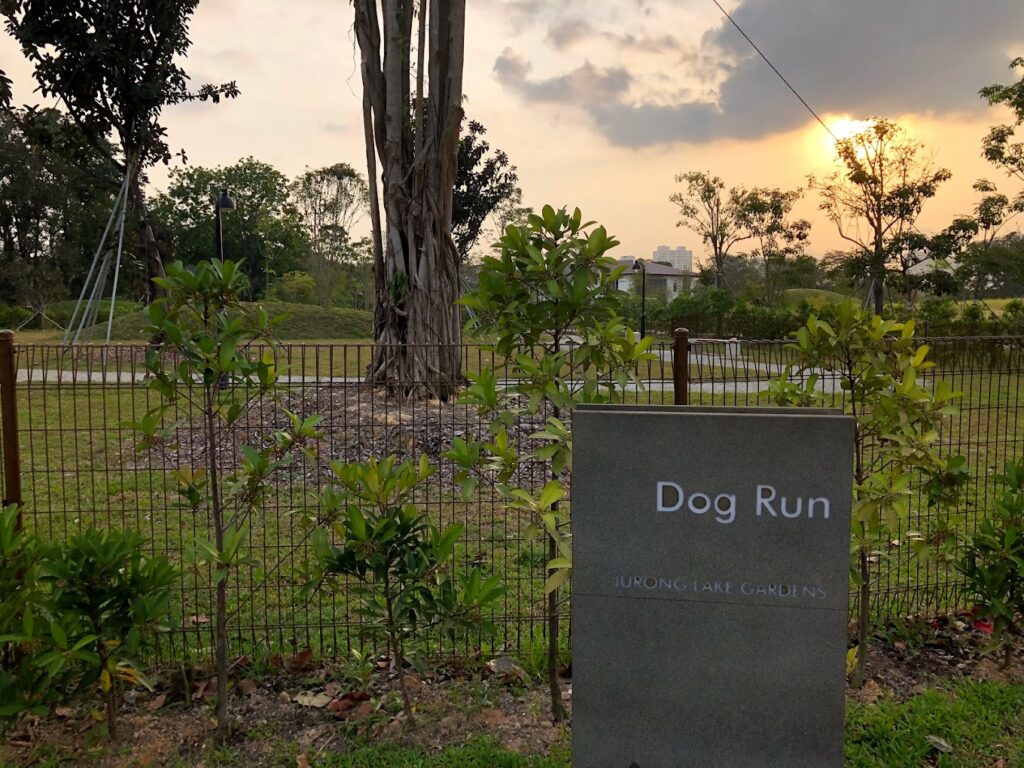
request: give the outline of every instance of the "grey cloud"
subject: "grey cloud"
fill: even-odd
[[[629,73],[621,68],[599,69],[588,61],[576,69],[562,75],[547,79],[530,79],[531,65],[521,56],[507,48],[497,59],[494,68],[497,79],[506,87],[516,90],[529,101],[544,102],[567,102],[581,104],[598,99],[621,99],[629,88],[632,79]]]
[[[615,45],[619,48],[654,53],[669,51],[679,51],[687,55],[693,55],[693,52],[684,52],[681,42],[674,35],[668,34],[653,36],[614,32],[596,29],[590,22],[582,18],[564,18],[549,25],[546,41],[559,51],[583,42],[596,39]]]
[[[557,49],[561,50],[587,39],[595,34],[595,30],[589,22],[584,19],[569,18],[558,21],[550,25],[546,38],[547,42]]]
[[[1020,0],[986,0],[972,3],[961,0],[743,0],[732,15],[819,113],[840,112],[862,117],[913,112],[943,113],[984,108],[976,92],[985,84],[1009,79],[1008,66],[1011,56],[1024,53],[1024,3]],[[559,92],[590,114],[597,129],[616,145],[637,146],[676,141],[703,142],[721,138],[752,139],[798,127],[810,119],[806,111],[732,26],[724,22],[704,35],[702,53],[715,52],[726,73],[716,104],[687,100],[669,106],[628,102],[625,88],[605,89],[603,99],[592,98],[583,88],[563,89]],[[617,82],[629,84],[633,78],[625,68],[603,70],[590,65],[547,80],[531,80],[528,64],[523,59],[502,83],[528,100],[550,101],[555,84],[567,78],[581,84],[589,78],[600,82],[614,70]]]

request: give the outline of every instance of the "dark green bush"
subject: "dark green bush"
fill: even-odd
[[[953,335],[957,327],[957,308],[955,302],[949,297],[928,297],[919,303],[915,308],[914,317],[916,321],[918,333],[923,336],[946,336]]]
[[[142,538],[130,531],[88,529],[64,545],[46,544],[16,527],[17,510],[10,506],[0,518],[0,717],[16,717],[25,712],[45,713],[50,706],[97,687],[105,700],[109,734],[116,738],[116,713],[124,684],[147,684],[139,665],[150,642],[162,628],[169,611],[171,587],[178,574],[164,557],[150,558],[142,554]]]
[[[666,309],[669,328],[685,327],[694,336],[703,336],[750,339],[784,339],[804,322],[812,310],[806,301],[796,306],[791,305],[772,307],[744,298],[738,298],[726,291],[715,288],[704,288],[693,293],[677,296]],[[827,314],[829,308],[825,307],[818,314]]]
[[[48,627],[47,597],[40,580],[41,548],[38,541],[17,527],[18,507],[8,506],[0,516],[0,718],[16,717],[24,712],[45,713],[48,706],[59,692],[58,685],[66,682],[34,663],[45,643]]]
[[[0,329],[12,329],[16,328],[31,317],[32,313],[29,309],[16,305],[12,305],[0,304]]]
[[[991,514],[982,520],[965,546],[964,555],[956,565],[966,578],[980,614],[992,620],[994,642],[1004,650],[1004,668],[1009,666],[1016,640],[1022,633],[1022,613],[1024,609],[1024,464],[1012,463],[1007,464],[1005,473],[1000,479],[1004,487],[1003,494],[996,499]]]

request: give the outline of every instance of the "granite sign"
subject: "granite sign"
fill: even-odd
[[[821,411],[592,407],[574,414],[573,539],[573,765],[579,768],[828,768],[843,765],[844,702],[853,420]]]

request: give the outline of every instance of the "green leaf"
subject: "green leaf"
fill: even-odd
[[[547,579],[545,583],[544,590],[545,594],[548,594],[557,590],[567,579],[571,572],[569,569],[560,569],[553,572]]]

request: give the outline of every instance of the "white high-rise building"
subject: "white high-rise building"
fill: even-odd
[[[691,250],[683,246],[679,246],[675,248],[671,248],[665,245],[659,245],[653,252],[651,259],[652,261],[668,263],[673,267],[684,272],[692,272],[693,262],[693,255]]]

